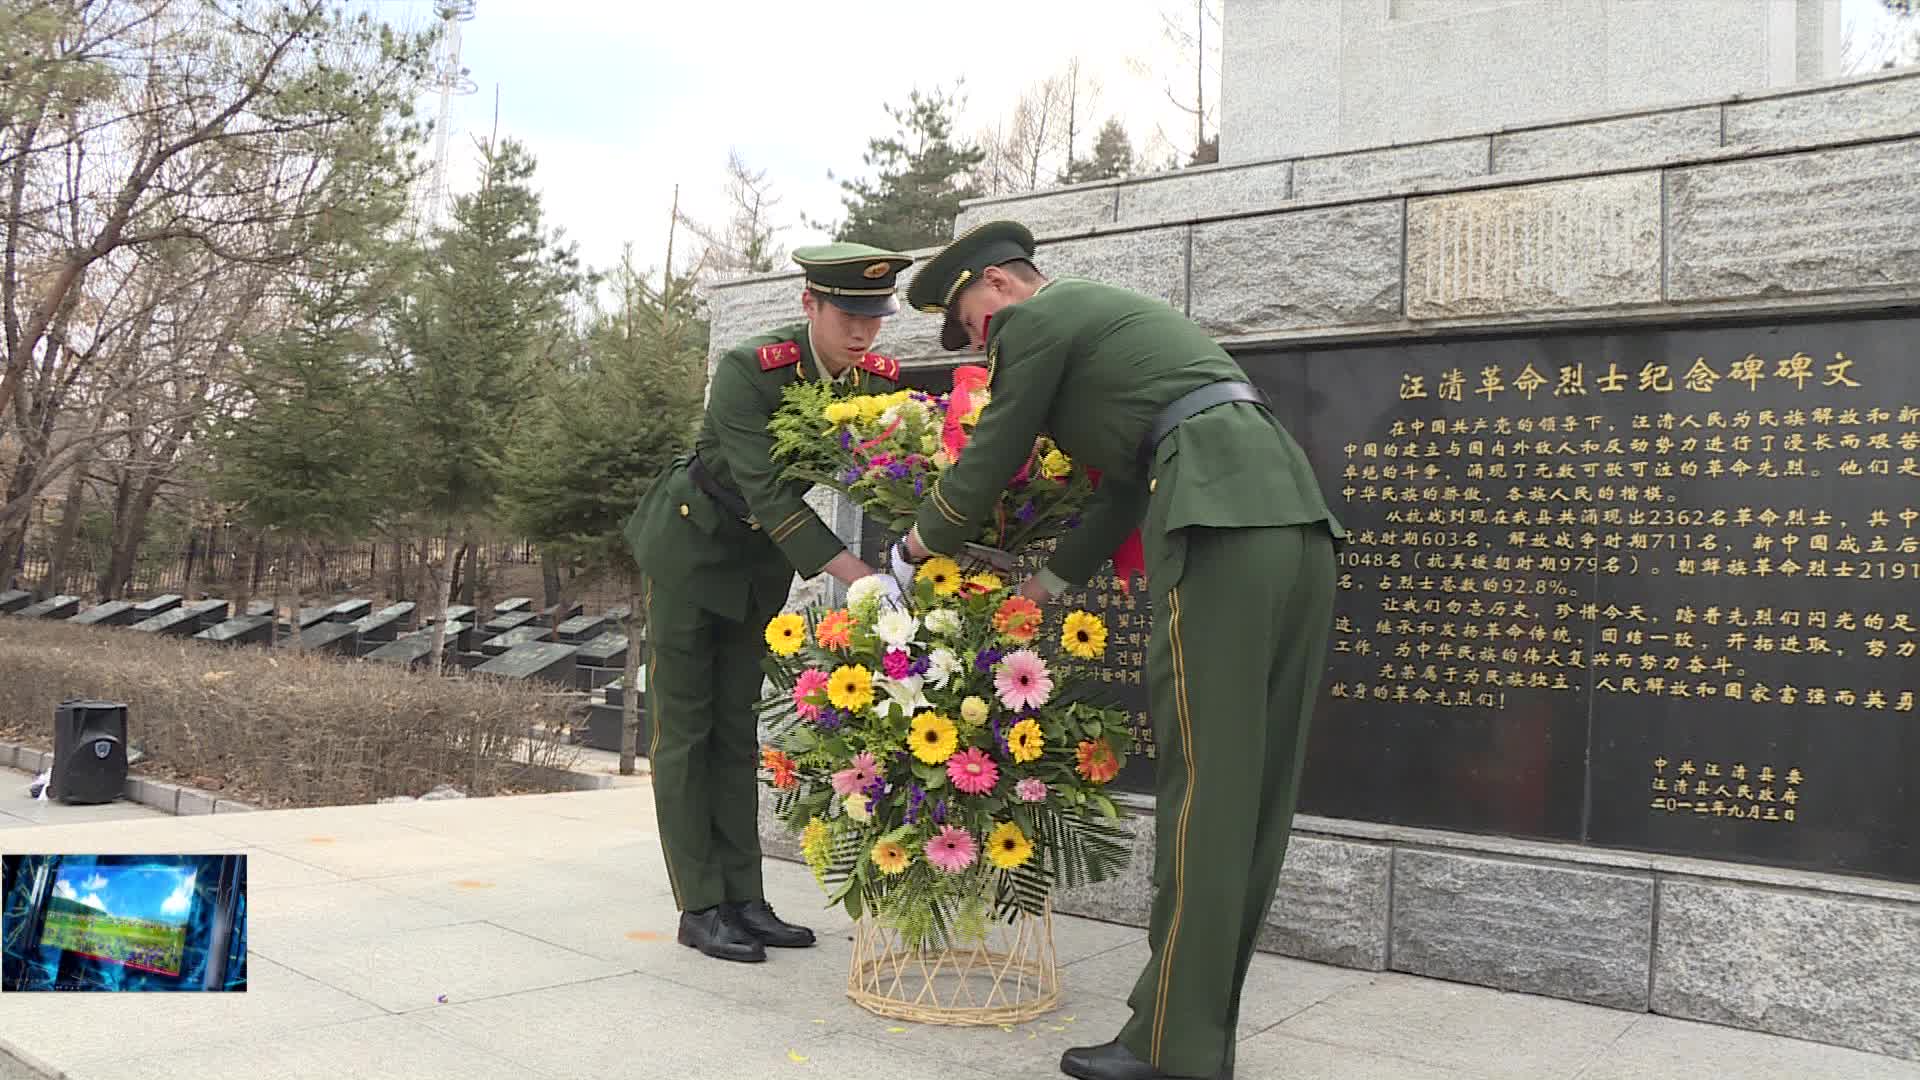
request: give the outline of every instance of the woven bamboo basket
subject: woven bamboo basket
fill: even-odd
[[[995,921],[981,938],[942,949],[915,949],[905,945],[899,935],[869,915],[857,921],[847,994],[855,1003],[877,1015],[922,1024],[962,1026],[1010,1025],[1029,1022],[1058,1008],[1060,998],[1050,899],[1040,915],[1021,913],[1010,923]]]

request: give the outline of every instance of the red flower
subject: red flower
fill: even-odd
[[[763,748],[762,765],[772,773],[772,783],[775,788],[785,790],[797,786],[797,765],[786,753],[770,747]]]
[[[1116,776],[1120,768],[1119,763],[1107,739],[1103,737],[1094,741],[1082,741],[1078,743],[1076,770],[1083,777],[1096,784],[1106,784]]]

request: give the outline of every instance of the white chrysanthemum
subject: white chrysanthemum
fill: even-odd
[[[944,689],[952,676],[961,670],[961,663],[958,657],[950,650],[944,647],[940,647],[933,650],[928,657],[928,668],[926,676],[928,683],[937,689]]]
[[[871,821],[871,815],[867,808],[869,796],[857,792],[846,796],[843,805],[847,816],[857,822],[864,823]]]
[[[893,649],[906,650],[912,643],[919,629],[919,621],[905,611],[894,608],[880,614],[874,624],[874,634]]]
[[[847,603],[850,608],[859,606],[870,601],[878,601],[887,591],[885,575],[873,574],[856,580],[848,586]]]
[[[940,608],[925,615],[925,626],[932,633],[948,636],[960,634],[963,626],[959,613],[950,609]]]

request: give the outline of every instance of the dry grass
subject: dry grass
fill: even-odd
[[[533,725],[560,726],[566,700],[530,685],[482,678],[436,678],[393,667],[255,647],[225,647],[190,641],[159,639],[122,630],[0,618],[0,737],[51,750],[53,711],[60,701],[84,698],[126,703],[130,741],[147,755],[134,772],[212,790],[263,808],[366,803],[387,795],[417,795],[446,782],[474,797],[556,789],[527,764],[564,765],[571,748],[524,741]]]

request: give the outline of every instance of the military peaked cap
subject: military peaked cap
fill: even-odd
[[[979,279],[985,268],[1017,260],[1032,260],[1036,247],[1033,235],[1027,227],[1016,222],[1003,220],[984,223],[956,239],[925,264],[910,284],[907,302],[919,311],[946,316],[941,335],[942,346],[949,351],[962,351],[969,343],[969,335],[956,316],[956,301],[962,290]]]
[[[804,269],[807,287],[827,301],[853,314],[867,316],[888,316],[900,310],[896,294],[896,275],[914,261],[911,257],[862,244],[835,243],[796,249],[791,257]]]

